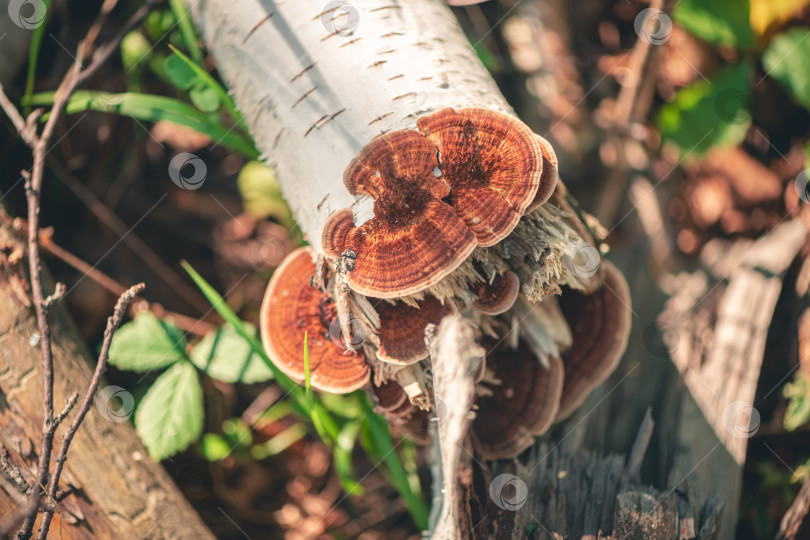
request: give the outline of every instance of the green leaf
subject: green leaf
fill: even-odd
[[[187,64],[189,68],[195,72],[199,80],[215,93],[236,122],[245,128],[246,125],[242,116],[236,108],[235,105],[225,89],[205,70],[196,63],[174,47],[169,45],[174,54]]]
[[[201,440],[200,449],[204,457],[209,461],[214,462],[219,461],[229,455],[231,451],[231,447],[225,439],[218,434],[210,433],[206,433]]]
[[[114,336],[111,344],[109,356],[109,363],[123,370],[142,372],[163,368],[186,358],[185,351],[186,341],[180,329],[168,322],[157,318],[152,312],[144,311],[137,315],[133,321],[120,327]]]
[[[202,84],[197,84],[190,90],[189,97],[194,105],[203,112],[211,113],[215,112],[220,108],[221,102],[216,92],[209,87]]]
[[[249,343],[229,324],[206,334],[200,342],[190,352],[189,357],[194,364],[213,378],[230,383],[240,382],[253,383],[265,381],[272,378],[273,373],[264,363],[258,355],[253,352]],[[255,336],[255,328],[252,324],[244,322],[245,328]]]
[[[740,48],[751,48],[754,44],[754,36],[750,21],[750,4],[748,0],[681,0],[674,12],[675,20],[693,34],[713,43]]]
[[[786,87],[794,98],[806,108],[810,109],[810,31],[806,28],[795,28],[774,38],[767,50],[763,54],[762,61],[768,75],[777,80]]]
[[[203,396],[196,369],[190,362],[179,362],[163,373],[149,389],[138,407],[135,418],[137,432],[152,458],[158,461],[182,451],[200,436],[203,428],[204,411]]]
[[[170,55],[164,61],[164,70],[170,82],[179,89],[184,90],[188,90],[197,80],[197,75],[184,61],[175,55]]]
[[[810,421],[810,377],[800,371],[793,382],[786,384],[783,390],[783,394],[788,400],[788,406],[784,417],[783,424],[788,431],[793,431]]]
[[[750,19],[752,27],[757,34],[764,35],[772,27],[777,27],[788,20],[793,16],[797,15],[804,7],[808,5],[808,0],[751,0],[751,14]]]
[[[293,223],[291,211],[283,198],[279,184],[272,170],[266,165],[257,161],[248,161],[240,170],[237,181],[240,193],[246,212],[257,219],[273,218],[278,222],[289,228]]]
[[[685,153],[703,154],[714,146],[734,146],[743,140],[751,122],[748,110],[752,94],[750,80],[752,69],[748,62],[741,62],[726,69],[712,78],[711,83],[700,80],[681,90],[672,102],[663,106],[658,119],[658,125],[663,137],[676,145]]]
[[[126,73],[135,68],[146,56],[150,54],[152,47],[148,40],[145,38],[141,32],[137,30],[133,30],[124,36],[120,46],[121,58],[122,64]]]
[[[241,154],[250,159],[257,159],[259,154],[252,141],[231,128],[225,126],[217,120],[212,120],[209,116],[190,105],[174,98],[138,93],[122,93],[114,94],[96,91],[76,91],[66,105],[66,115],[91,110],[113,113],[141,120],[156,122],[162,120],[170,121],[191,128],[200,133],[207,135],[217,143]],[[54,91],[33,95],[30,103],[36,106],[53,105]],[[46,120],[49,115],[45,114],[41,119]]]

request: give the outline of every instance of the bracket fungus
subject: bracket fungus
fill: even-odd
[[[304,346],[306,332],[310,369],[310,380],[314,389],[334,393],[348,393],[364,386],[369,382],[370,371],[362,351],[344,347],[338,339],[332,339],[330,328],[337,317],[336,305],[330,296],[309,284],[315,272],[314,251],[308,247],[302,247],[290,254],[275,271],[267,288],[261,308],[260,317],[261,335],[267,354],[276,366],[288,376],[300,382],[305,379]]]
[[[325,253],[333,259],[349,253],[355,261],[346,277],[349,286],[357,292],[381,298],[394,298],[415,294],[434,285],[462,264],[476,247],[493,246],[510,234],[531,205],[546,201],[555,187],[557,173],[543,175],[544,156],[541,141],[527,126],[513,116],[482,108],[448,109],[417,118],[417,130],[393,131],[377,137],[365,146],[348,166],[343,176],[344,185],[353,195],[370,197],[374,202],[373,216],[357,225],[350,209],[339,210],[329,217],[323,228],[322,243]]]
[[[572,334],[572,346],[562,353],[565,375],[564,386],[557,421],[567,418],[585,399],[591,391],[605,380],[616,368],[626,347],[631,327],[631,299],[628,286],[620,271],[609,262],[603,261],[601,265],[604,275],[601,287],[588,295],[571,289],[564,290],[559,300],[559,306]]]
[[[564,376],[562,361],[556,357],[551,358],[548,367],[543,366],[522,339],[515,351],[503,345],[487,353],[487,369],[492,370],[494,379],[490,386],[491,394],[478,398],[478,411],[472,426],[480,442],[482,454],[488,459],[494,459],[514,457],[533,444],[535,436],[545,433],[555,420],[562,393]]]
[[[426,330],[460,308],[471,321],[479,340],[495,343],[472,380],[479,392],[472,427],[486,459],[514,457],[528,447],[556,421],[566,418],[616,367],[627,342],[630,325],[629,291],[621,274],[592,247],[603,235],[599,224],[576,205],[559,178],[557,157],[550,143],[509,114],[479,108],[447,109],[415,118],[415,128],[390,131],[374,138],[360,150],[343,173],[343,184],[356,199],[354,206],[336,211],[327,218],[321,238],[324,253],[315,287],[309,283],[316,269],[311,248],[299,248],[275,271],[262,306],[262,336],[271,359],[292,378],[303,380],[303,334],[309,332],[312,386],[321,390],[343,392],[366,387],[389,422],[418,440],[428,440],[427,408],[435,394],[429,378],[436,366],[425,341]],[[365,326],[367,339],[355,349],[345,350],[335,330],[335,319],[347,314]],[[582,268],[575,255],[595,253],[593,268]]]
[[[518,297],[520,286],[520,282],[518,276],[514,272],[508,271],[494,276],[491,283],[484,281],[480,281],[473,285],[473,291],[478,298],[473,302],[473,306],[482,313],[489,315],[496,315],[501,314],[509,310],[514,304]]]
[[[428,324],[438,324],[446,316],[456,311],[453,304],[448,302],[443,305],[434,296],[427,296],[418,302],[418,307],[412,306],[400,301],[391,303],[380,299],[374,306],[380,318],[380,326],[379,330],[380,346],[377,351],[377,358],[385,362],[403,365],[407,365],[420,361],[428,356],[428,350],[425,340],[425,330]]]

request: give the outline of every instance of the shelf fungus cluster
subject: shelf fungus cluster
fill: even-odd
[[[304,380],[304,335],[308,344],[312,387],[323,391],[343,393],[366,388],[382,414],[417,441],[429,440],[429,420],[441,419],[443,406],[432,397],[431,360],[425,332],[449,314],[459,313],[472,323],[478,343],[486,350],[486,360],[475,375],[477,397],[472,428],[485,457],[493,459],[518,455],[555,423],[571,415],[592,390],[612,374],[625,348],[630,328],[630,295],[622,274],[599,256],[600,224],[579,209],[558,177],[557,159],[549,143],[513,116],[485,109],[445,109],[417,118],[415,128],[384,133],[369,142],[346,168],[343,178],[346,189],[356,197],[355,206],[334,212],[325,223],[321,241],[325,255],[300,247],[277,269],[268,286],[261,312],[262,337],[270,358],[291,378]]]

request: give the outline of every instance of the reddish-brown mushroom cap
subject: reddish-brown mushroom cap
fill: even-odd
[[[604,280],[602,286],[594,292],[587,294],[565,288],[559,300],[560,308],[570,328],[573,339],[573,345],[561,354],[565,368],[565,381],[557,421],[565,419],[584,401],[588,394],[615,370],[626,348],[631,324],[631,299],[628,286],[622,274],[609,261],[602,261]]]
[[[449,203],[474,233],[480,246],[492,246],[507,236],[511,232],[536,196],[542,173],[542,154],[538,140],[528,127],[515,117],[488,109],[470,108],[455,110],[448,108],[417,120],[418,131],[438,147],[441,176],[450,186]]]
[[[550,143],[543,136],[535,135],[541,150],[543,163],[542,168],[542,173],[539,187],[534,199],[529,206],[527,212],[536,208],[548,201],[555,189],[558,181],[558,159],[554,150]]]
[[[443,305],[434,297],[429,295],[419,302],[419,307],[413,307],[402,302],[398,301],[392,304],[384,300],[377,301],[374,306],[380,316],[380,325],[379,334],[381,345],[377,352],[377,356],[380,360],[391,363],[405,365],[417,362],[428,356],[428,349],[425,340],[425,329],[429,323],[438,325],[445,316],[450,314],[455,310],[449,302]]]
[[[350,211],[344,210],[330,216],[323,229],[322,238],[323,250],[333,258],[349,250],[355,254],[354,267],[346,276],[349,286],[358,293],[381,298],[391,298],[409,295],[425,289],[436,283],[461,264],[477,246],[475,236],[449,205],[441,200],[449,194],[449,187],[444,180],[436,177],[434,170],[438,165],[435,145],[414,131],[395,131],[377,137],[356,156],[344,173],[344,184],[353,195],[368,195],[374,199],[374,216],[359,226],[354,225]]]
[[[275,365],[288,376],[298,381],[305,380],[304,357],[304,337],[306,331],[310,368],[310,379],[312,387],[322,391],[337,393],[346,393],[361,388],[368,382],[370,370],[361,351],[344,348],[340,343],[330,338],[330,326],[337,316],[335,305],[331,298],[309,284],[315,271],[314,252],[310,247],[302,247],[290,254],[275,271],[270,281],[261,307],[260,318],[261,333],[266,352]]]
[[[378,386],[375,384],[373,387],[373,391],[376,398],[376,404],[378,409],[383,412],[390,413],[400,410],[404,404],[410,405],[407,395],[401,385],[397,381],[390,380]]]
[[[514,457],[533,444],[535,435],[540,435],[548,429],[556,417],[563,385],[563,367],[560,358],[551,358],[548,369],[542,366],[526,343],[521,340],[516,351],[503,346],[487,355],[487,364],[500,384],[491,386],[492,395],[479,398],[477,403],[479,408],[472,427],[481,444],[482,452],[487,459],[496,459]]]
[[[473,306],[479,311],[488,315],[496,315],[504,313],[513,306],[518,296],[520,288],[520,284],[518,276],[514,273],[510,271],[505,272],[497,275],[493,278],[492,283],[481,281],[475,284],[472,288],[478,298],[473,302]]]

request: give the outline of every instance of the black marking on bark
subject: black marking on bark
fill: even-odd
[[[293,109],[305,99],[313,92],[317,89],[317,87],[313,87],[305,93],[292,105],[291,109]]]
[[[282,127],[275,138],[273,145],[273,149],[275,149],[285,128]]]
[[[381,121],[389,116],[393,114],[393,112],[389,112],[381,116],[376,117],[375,119],[368,123],[369,126],[379,121]]]
[[[395,100],[403,99],[409,97],[414,96],[417,94],[414,92],[409,92],[405,94],[403,94],[392,99],[392,101],[397,101]]]
[[[333,32],[324,37],[320,40],[321,42],[325,41],[330,38],[335,36],[338,35],[336,32]]]
[[[368,69],[379,67],[388,62],[385,60],[380,60],[382,61],[378,61],[368,66]]]
[[[323,16],[336,11],[342,7],[344,7],[342,5],[338,5],[330,9],[326,10],[315,16],[310,20],[314,21],[319,19],[323,17]]]
[[[401,9],[401,6],[397,5],[386,5],[388,6],[384,6],[377,8],[371,9],[370,12],[376,12],[385,10],[390,9]]]
[[[406,35],[402,32],[391,31],[391,32],[385,34],[380,36],[382,38],[392,37],[397,36],[401,36]]]
[[[357,37],[339,46],[339,48],[342,48],[348,45],[349,45],[353,44],[362,39],[362,37]]]
[[[389,50],[382,51],[378,53],[379,55],[388,54],[396,52],[396,49],[387,49]]]
[[[419,78],[418,81],[427,81],[432,79],[434,77],[430,76],[426,76],[426,77]]]
[[[266,22],[275,14],[271,13],[267,15],[249,31],[245,38],[243,39],[242,44],[244,45],[253,34]]]
[[[391,81],[400,78],[404,78],[404,74],[401,74],[391,77],[388,79],[386,80]]]
[[[330,193],[326,193],[328,194],[316,205],[316,210],[320,211],[321,208],[326,201],[330,195]]]
[[[290,80],[291,84],[293,82],[302,76],[308,71],[312,69],[314,67],[315,63],[313,61],[313,63],[306,67],[296,75]]]

